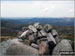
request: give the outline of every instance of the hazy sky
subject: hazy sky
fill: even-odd
[[[74,17],[74,1],[1,1],[1,17]]]

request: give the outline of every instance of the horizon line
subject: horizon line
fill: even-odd
[[[75,18],[75,17],[0,17],[3,18]]]

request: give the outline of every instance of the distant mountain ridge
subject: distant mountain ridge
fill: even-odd
[[[1,18],[1,22],[0,20],[1,24],[1,36],[16,36],[20,30],[21,31],[22,31],[22,27],[27,27],[27,26],[36,22],[40,22],[42,24],[51,24],[59,33],[59,34],[63,34],[62,33],[65,34],[71,34],[73,37],[73,33],[74,29],[73,31],[74,22],[74,18],[68,18],[70,19],[64,18],[28,18],[26,19],[22,18],[18,18],[20,19],[16,18],[15,19],[13,18]],[[43,26],[44,26],[45,25],[43,25]],[[60,32],[61,32],[61,33],[60,33]]]
[[[40,22],[42,24],[48,24],[60,26],[74,26],[74,18],[24,18],[26,19],[22,18],[1,18],[1,20],[7,21],[12,23],[19,24],[26,24],[31,23]]]

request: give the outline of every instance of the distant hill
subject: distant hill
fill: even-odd
[[[59,33],[61,32],[62,33],[63,30],[65,34],[65,31],[66,31],[66,33],[72,34],[71,33],[73,34],[73,27],[68,27],[68,26],[74,26],[74,18],[1,18],[1,21],[0,22],[1,22],[1,35],[15,35],[16,36],[17,33],[18,33],[18,31],[22,30],[22,27],[26,27],[31,24],[31,23],[40,22],[41,24],[51,24],[52,26],[57,26],[55,27],[57,31],[59,31]],[[59,27],[59,26],[64,26],[64,27]],[[67,29],[69,29],[68,31]],[[70,28],[72,28],[70,29]],[[65,27],[66,26],[66,27]],[[65,29],[66,29],[66,30]],[[64,31],[65,30],[65,31]],[[69,32],[70,31],[70,32]]]
[[[31,23],[40,22],[42,24],[49,24],[57,26],[74,26],[74,18],[1,18],[1,19],[12,23],[19,24],[26,24]]]
[[[1,32],[1,36],[15,36],[19,33],[18,32],[22,30],[22,26],[23,28],[25,26],[26,28],[27,24],[17,24],[8,20],[9,19],[5,20],[7,19],[1,19],[0,23],[2,24],[0,25],[1,27],[0,26]]]
[[[42,24],[53,24],[52,25],[55,30],[57,30],[57,31],[60,36],[60,38],[67,38],[73,40],[74,40],[74,25],[73,27],[74,23],[74,18],[69,18],[71,19],[65,18],[34,18],[26,19],[22,18],[21,20],[21,18],[17,19],[18,18],[12,19],[14,18],[10,19],[12,18],[5,19],[7,18],[1,18],[1,22],[0,20],[1,24],[1,36],[17,36],[19,31],[22,31],[22,27],[26,27],[32,23],[39,22]],[[43,26],[44,26],[45,25],[43,25]]]
[[[1,20],[1,27],[3,27],[11,29],[16,29],[14,28],[19,26],[18,25],[9,21],[3,20]]]

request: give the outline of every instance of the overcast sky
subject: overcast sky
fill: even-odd
[[[1,1],[1,17],[74,17],[74,1]]]

